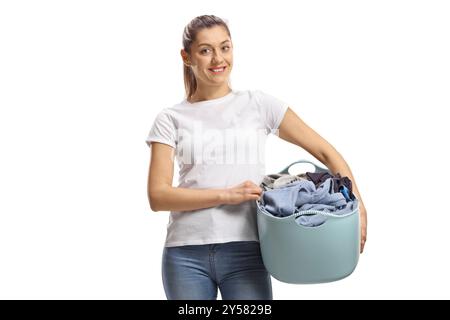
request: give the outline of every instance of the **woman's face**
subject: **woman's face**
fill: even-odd
[[[191,56],[190,54],[191,67],[197,80],[209,85],[217,85],[227,81],[233,65],[233,51],[231,40],[227,33],[225,28],[221,26],[217,26],[204,29],[197,33],[196,41],[191,45]],[[216,70],[222,67],[225,68],[222,70]],[[215,71],[211,69],[216,69]]]

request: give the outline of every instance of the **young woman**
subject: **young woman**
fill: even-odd
[[[218,288],[223,299],[272,299],[271,279],[262,262],[257,231],[255,201],[261,196],[262,190],[259,185],[264,174],[264,144],[267,134],[271,133],[306,150],[333,172],[349,177],[353,183],[353,191],[360,203],[361,232],[360,249],[362,253],[366,239],[367,213],[350,169],[340,154],[325,140],[302,121],[286,103],[259,90],[234,91],[230,86],[229,78],[233,65],[233,44],[228,26],[221,18],[210,15],[196,17],[184,29],[181,56],[183,61],[186,98],[173,106],[164,109],[157,115],[146,141],[151,148],[151,156],[148,180],[148,196],[152,211],[171,211],[162,259],[162,273],[164,289],[168,299],[216,299]],[[180,167],[178,188],[172,186],[175,154]]]

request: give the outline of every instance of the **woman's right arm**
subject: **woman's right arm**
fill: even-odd
[[[184,188],[172,187],[174,164],[174,148],[166,144],[155,142],[151,142],[151,156],[149,169],[147,190],[150,206],[153,211],[188,211],[216,206],[224,204],[238,204],[245,201],[258,200],[263,190],[251,181],[246,181],[234,187],[225,189],[202,189]]]

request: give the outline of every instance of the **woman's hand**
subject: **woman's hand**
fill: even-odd
[[[263,190],[261,188],[251,181],[248,180],[238,185],[227,189],[225,189],[224,195],[224,204],[233,204],[231,205],[239,204],[246,201],[253,200],[258,200],[261,195]]]
[[[360,209],[360,222],[361,232],[360,253],[363,253],[364,248],[367,237],[367,213],[366,209],[363,204],[360,204],[359,211]]]

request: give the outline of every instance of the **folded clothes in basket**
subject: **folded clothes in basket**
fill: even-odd
[[[315,173],[308,172],[305,174],[308,179],[314,183],[316,187],[317,187],[322,183],[329,178],[333,179],[333,188],[334,192],[342,192],[348,201],[351,200],[355,200],[355,197],[352,192],[352,184],[351,180],[347,177],[343,177],[338,173],[334,176],[327,172],[321,172]]]
[[[332,213],[338,215],[349,213],[355,209],[356,203],[355,198],[352,192],[351,181],[346,177],[343,178],[338,174],[334,176],[328,173],[306,173],[306,174],[294,176],[286,175],[271,175],[264,177],[261,187],[265,190],[262,195],[260,203],[264,207],[265,211],[275,216],[284,217],[303,211],[310,210],[314,210]],[[302,215],[297,218],[298,223],[305,226],[318,226],[324,223],[326,219],[325,215],[315,214],[309,215]],[[278,183],[281,181],[286,182],[286,184]]]

